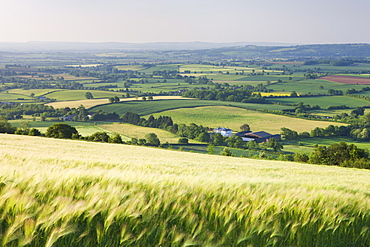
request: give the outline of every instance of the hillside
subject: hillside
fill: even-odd
[[[293,58],[297,59],[308,58],[346,58],[350,57],[357,58],[363,58],[370,57],[370,44],[313,44],[311,45],[281,46],[261,46],[249,45],[241,47],[229,47],[214,49],[193,51],[193,55],[206,56],[210,57],[237,58],[243,59],[254,58]]]
[[[370,171],[294,163],[236,158],[178,152],[154,148],[64,140],[1,134],[0,139],[1,148],[0,191],[0,209],[3,216],[0,221],[3,245],[11,246],[59,246],[248,246],[368,246],[370,242],[369,190],[370,184]]]

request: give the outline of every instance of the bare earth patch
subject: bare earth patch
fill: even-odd
[[[351,76],[332,75],[331,75],[330,76],[326,76],[319,79],[330,81],[333,82],[348,84],[359,84],[361,85],[366,84],[370,84],[370,78],[359,77]]]

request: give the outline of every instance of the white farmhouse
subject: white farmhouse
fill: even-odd
[[[232,135],[232,131],[231,129],[218,127],[219,128],[214,129],[213,132],[215,133],[219,133],[223,136],[226,137],[230,137]]]

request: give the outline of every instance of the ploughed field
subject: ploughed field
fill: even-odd
[[[0,185],[0,222],[2,246],[176,246],[370,246],[370,199],[369,195],[370,181],[370,171],[363,170],[274,161],[257,160],[171,151],[162,149],[114,144],[109,144],[1,134]]]
[[[329,81],[334,82],[342,83],[347,84],[356,84],[365,85],[370,84],[370,78],[362,77],[351,76],[333,75],[328,75],[330,76],[321,77],[320,79]]]

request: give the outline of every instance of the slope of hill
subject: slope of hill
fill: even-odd
[[[2,245],[10,246],[99,246],[265,246],[368,246],[370,242],[369,188],[370,184],[370,171],[292,163],[234,158],[178,152],[159,149],[115,144],[94,143],[2,134],[0,138],[1,149],[0,190],[0,209],[3,215],[0,219]]]
[[[304,58],[345,58],[352,57],[363,58],[370,57],[370,44],[314,44],[310,45],[284,46],[259,46],[249,45],[242,47],[229,47],[214,49],[193,51],[193,55],[213,57],[234,58],[239,58],[243,59],[250,58],[297,58],[295,59]]]

